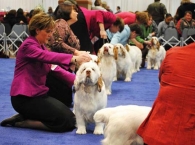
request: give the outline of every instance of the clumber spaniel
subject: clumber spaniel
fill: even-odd
[[[86,134],[86,124],[89,123],[94,123],[93,114],[94,116],[95,112],[101,109],[106,107],[107,103],[107,96],[104,83],[101,77],[100,69],[96,63],[92,61],[84,63],[79,67],[79,68],[76,74],[76,77],[74,83],[75,90],[74,101],[74,106],[73,110],[75,114],[76,118],[77,125],[77,129],[76,133],[79,134]],[[103,134],[103,124],[101,123],[96,123],[94,134]]]
[[[104,122],[105,124],[104,135],[104,139],[101,141],[103,145],[130,145],[134,144],[139,145],[143,145],[144,143],[142,138],[136,133],[138,128],[147,116],[149,113],[151,109],[151,107],[132,105],[129,105],[125,106],[121,106],[110,108],[105,108],[100,110],[96,112],[94,116],[94,120],[97,122]]]
[[[140,49],[136,46],[131,46],[127,44],[125,46],[130,55],[131,61],[132,59],[133,67],[133,72],[141,71],[140,70],[141,63],[142,61],[142,53]]]
[[[114,47],[113,45],[109,43],[105,43],[99,50],[98,53],[98,57],[99,61],[98,65],[100,68],[102,75],[103,81],[104,81],[107,93],[107,95],[110,95],[112,91],[111,90],[112,83],[114,79],[116,76],[117,71],[116,67],[116,63],[115,59],[117,58],[117,54],[115,50],[114,51]]]
[[[151,69],[152,67],[156,70],[158,70],[159,69],[162,62],[165,57],[166,53],[166,51],[164,47],[160,45],[159,41],[157,37],[152,37],[151,42],[152,45],[150,46],[148,46],[149,52],[148,50],[147,61],[147,69]]]
[[[117,70],[117,78],[114,79],[116,80],[121,76],[119,75],[123,75],[125,78],[124,82],[125,81],[127,82],[131,81],[132,76],[132,72],[133,64],[129,54],[126,49],[122,44],[118,43],[114,45],[114,50],[115,48],[118,55],[117,60],[116,58]]]

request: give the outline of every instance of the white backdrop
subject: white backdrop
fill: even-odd
[[[15,9],[22,8],[26,11],[29,11],[39,5],[42,5],[46,12],[49,6],[50,6],[54,9],[55,9],[58,3],[58,0],[0,0],[0,10],[5,9],[3,10]],[[141,11],[146,10],[147,6],[151,3],[155,1],[153,0],[103,0],[101,1],[106,1],[112,10],[115,12],[117,6],[121,6],[121,10],[124,11]],[[165,4],[168,11],[170,13],[173,15],[175,14],[177,8],[180,4],[180,1],[182,0],[161,0],[161,2]],[[93,4],[95,0],[92,0],[92,4]],[[190,0],[193,2],[195,2],[195,0]]]

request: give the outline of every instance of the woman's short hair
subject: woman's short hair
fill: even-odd
[[[137,35],[141,35],[142,34],[141,29],[139,25],[140,24],[134,23],[129,25],[131,31],[132,33],[134,30]]]
[[[173,16],[169,13],[167,13],[166,15],[165,13],[165,18],[171,17]]]
[[[55,20],[56,19],[63,19],[67,21],[67,20],[71,19],[70,16],[71,13],[73,8],[74,8],[75,5],[71,2],[70,1],[66,1],[63,3],[59,4],[59,5],[56,9],[54,13]]]
[[[115,22],[113,24],[114,26],[118,26],[119,28],[119,32],[122,32],[124,28],[124,20],[122,19],[123,18],[117,17]]]
[[[181,4],[188,3],[192,2],[190,1],[192,0],[181,0]]]
[[[148,20],[149,20],[148,13],[146,12],[140,12],[138,11],[134,14],[136,14],[136,18],[139,23],[143,24],[147,24]]]
[[[29,23],[28,30],[29,28],[29,32],[31,36],[36,36],[36,30],[52,29],[54,28],[55,23],[52,17],[47,14],[43,12],[41,12],[39,13],[34,15],[31,19]]]

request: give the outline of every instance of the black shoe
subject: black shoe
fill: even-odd
[[[18,114],[16,115],[13,116],[13,117],[6,119],[1,122],[1,126],[15,126],[15,123],[18,122],[24,121],[24,119],[22,115]]]

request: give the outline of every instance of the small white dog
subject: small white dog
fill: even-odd
[[[150,46],[148,46],[149,52],[148,50],[147,61],[147,69],[151,69],[152,67],[156,70],[158,70],[159,69],[161,64],[165,57],[166,53],[166,51],[164,47],[160,45],[159,41],[157,37],[152,37],[151,42],[152,45]]]
[[[74,82],[75,90],[76,91],[74,97],[74,106],[73,110],[75,114],[76,118],[77,125],[77,129],[76,133],[79,134],[86,134],[86,127],[87,123],[94,123],[94,121],[93,117],[96,111],[106,107],[107,103],[107,96],[104,83],[101,77],[100,69],[96,63],[92,61],[84,63],[79,67],[79,68],[76,74],[76,78]],[[96,123],[94,134],[103,134],[103,124],[101,123]]]
[[[133,64],[129,54],[127,51],[127,50],[122,44],[118,43],[114,45],[114,49],[116,49],[116,53],[117,51],[118,56],[116,60],[117,68],[117,78],[114,79],[116,80],[121,76],[119,75],[123,75],[125,78],[124,82],[125,81],[127,82],[131,81],[132,76],[132,72]]]
[[[142,53],[140,49],[136,46],[131,46],[127,44],[125,46],[130,55],[131,61],[132,59],[133,67],[133,73],[141,70],[140,69],[140,68],[142,60]]]
[[[96,112],[94,116],[94,120],[97,122],[104,122],[106,125],[104,131],[104,139],[101,141],[103,145],[132,145],[134,144],[139,145],[143,145],[144,143],[142,138],[136,133],[138,128],[147,116],[149,113],[151,109],[151,107],[132,105],[128,105],[126,106],[121,106],[110,108],[105,108]]]
[[[100,68],[102,75],[103,81],[104,81],[107,93],[107,95],[110,95],[112,91],[111,89],[112,83],[114,79],[116,76],[117,71],[116,67],[116,63],[115,59],[117,58],[117,54],[115,50],[114,51],[114,47],[113,45],[109,43],[106,43],[99,49],[98,53],[98,57],[99,61],[98,65]]]

